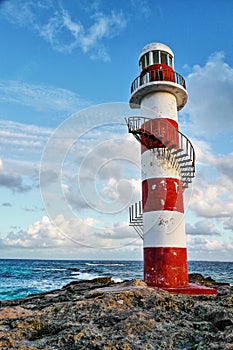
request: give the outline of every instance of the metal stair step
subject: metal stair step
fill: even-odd
[[[173,150],[172,154],[175,155],[179,153],[184,151],[184,149],[178,149],[174,151]]]
[[[187,176],[191,176],[189,175],[193,172],[186,172],[182,171],[181,173],[183,177]]]
[[[180,169],[192,169],[193,168],[191,164],[190,163],[185,165],[180,165]]]
[[[195,155],[193,147],[187,137],[173,127],[168,125],[165,131],[163,122],[157,121],[151,118],[137,116],[126,118],[126,122],[129,130],[139,142],[149,149],[157,150],[157,155],[159,158],[163,158],[175,169],[179,172],[181,179],[183,189],[187,188],[189,183],[191,183],[195,173],[195,168],[194,164],[195,160]],[[140,215],[139,207],[132,207],[131,219],[135,229],[139,229],[138,225],[142,225],[142,219]],[[163,135],[156,136],[156,134],[161,134],[164,129]],[[158,147],[158,146],[163,147],[163,149]]]
[[[167,140],[162,143],[166,146],[170,143],[170,140]]]
[[[188,155],[186,154],[183,154],[176,156],[176,159],[185,158],[183,157],[188,157]],[[173,151],[172,154],[174,154],[175,155]]]
[[[187,158],[186,158],[182,160],[179,160],[180,165],[182,163],[190,162],[191,160]]]
[[[192,181],[190,177],[185,177],[184,182],[186,182],[191,183]]]
[[[172,144],[166,148],[170,149],[168,150],[171,150],[175,148],[176,147],[178,146],[176,144]]]

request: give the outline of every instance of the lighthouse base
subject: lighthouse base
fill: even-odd
[[[189,283],[188,271],[187,256],[186,248],[170,247],[144,247],[144,280],[148,286],[148,287],[156,289],[162,289],[167,291],[171,293],[193,295],[203,295],[210,294],[215,295],[217,294],[217,290],[213,288],[198,284],[194,283]]]
[[[184,287],[175,287],[169,288],[163,287],[157,288],[159,287],[150,286],[148,287],[155,289],[160,289],[168,291],[170,293],[177,294],[196,295],[215,295],[217,294],[217,290],[216,289],[205,286],[192,283],[191,283]]]

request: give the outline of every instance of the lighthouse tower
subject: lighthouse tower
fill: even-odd
[[[168,46],[160,43],[151,43],[143,48],[139,57],[140,74],[133,82],[131,88],[130,107],[134,109],[140,109],[140,115],[127,118],[128,131],[141,143],[142,198],[141,202],[133,204],[130,208],[130,225],[133,226],[143,240],[144,258],[144,279],[148,286],[161,288],[171,292],[189,294],[217,294],[214,289],[188,283],[188,272],[184,215],[183,192],[190,184],[195,172],[195,154],[193,146],[186,136],[179,131],[178,124],[178,113],[186,104],[188,97],[184,78],[174,70],[174,54]]]

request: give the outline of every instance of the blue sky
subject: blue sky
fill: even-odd
[[[124,117],[136,114],[135,110],[130,111],[128,104],[131,82],[139,75],[138,58],[141,49],[153,40],[170,46],[175,54],[175,70],[185,77],[189,96],[188,104],[179,113],[179,128],[194,143],[197,159],[196,176],[192,186],[185,192],[187,245],[189,259],[232,261],[233,257],[233,97],[233,61],[232,24],[233,2],[228,0],[166,1],[89,1],[85,0],[55,1],[8,0],[0,2],[1,59],[0,72],[0,204],[1,214],[0,237],[0,258],[91,259],[142,259],[142,243],[132,228],[128,227],[128,206],[141,198],[139,146],[132,136],[127,134]]]

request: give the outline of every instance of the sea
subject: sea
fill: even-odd
[[[124,280],[137,279],[143,279],[143,261],[100,261],[96,260],[92,261],[88,260],[30,260],[8,259],[0,259],[0,300],[15,299],[25,297],[28,295],[57,289],[73,281],[90,280],[97,277],[107,276],[111,276],[115,282],[120,282]],[[197,261],[189,261],[189,273],[197,272],[206,277],[210,276],[217,281],[222,282],[227,282],[233,285],[233,262],[219,262]]]

